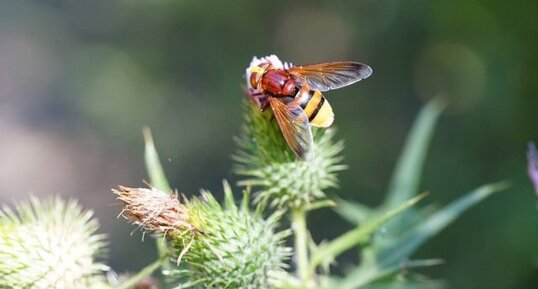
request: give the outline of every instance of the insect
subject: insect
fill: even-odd
[[[369,77],[372,73],[372,69],[367,65],[358,62],[344,61],[301,66],[294,66],[287,63],[282,63],[276,56],[272,55],[261,59],[254,58],[247,70],[247,93],[263,112],[270,106],[287,144],[297,157],[303,160],[308,159],[312,151],[313,141],[311,126],[318,127],[328,127],[334,122],[334,114],[331,106],[321,93],[347,86]]]

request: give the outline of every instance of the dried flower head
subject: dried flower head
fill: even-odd
[[[154,188],[132,188],[121,186],[117,189],[112,189],[113,193],[117,195],[117,198],[123,202],[124,206],[122,213],[124,217],[140,227],[143,231],[156,232],[162,232],[164,233],[177,230],[190,231],[194,230],[193,226],[189,223],[189,213],[186,207],[179,200],[176,194],[166,193]]]
[[[98,224],[91,211],[84,211],[73,201],[68,202],[57,198],[41,201],[32,197],[29,201],[18,204],[14,211],[5,206],[0,212],[0,288],[78,288],[82,289],[95,288],[107,288],[101,271],[108,270],[106,266],[95,260],[103,254],[105,244],[103,235],[95,234]]]

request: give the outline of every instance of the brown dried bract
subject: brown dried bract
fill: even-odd
[[[167,233],[176,231],[181,234],[188,232],[196,231],[194,227],[189,221],[189,212],[186,206],[181,203],[176,194],[166,193],[154,188],[134,188],[119,186],[118,189],[112,189],[113,193],[117,195],[117,199],[122,201],[124,205],[121,215],[135,224],[139,225],[143,231],[160,232]]]

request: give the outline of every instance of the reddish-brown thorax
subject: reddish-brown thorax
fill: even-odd
[[[261,83],[261,89],[272,96],[279,97],[294,96],[297,90],[297,87],[295,82],[287,72],[283,70],[269,70],[262,76]]]

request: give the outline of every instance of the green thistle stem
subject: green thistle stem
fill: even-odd
[[[306,211],[302,208],[293,208],[292,211],[292,225],[293,231],[295,235],[295,245],[296,255],[297,269],[298,275],[303,285],[307,284],[309,280],[309,264],[307,246],[307,236],[306,215]]]

